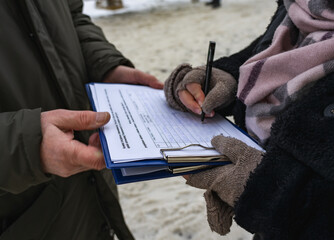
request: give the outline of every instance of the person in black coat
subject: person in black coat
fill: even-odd
[[[206,98],[201,90],[205,75],[203,67],[192,68],[191,65],[183,64],[175,69],[165,83],[165,93],[168,102],[172,107],[197,113],[203,110],[208,117],[218,113],[224,116],[232,115],[237,125],[246,130],[266,151],[261,152],[246,145],[238,140],[218,135],[212,139],[212,145],[230,158],[232,164],[215,168],[185,177],[189,185],[207,190],[204,195],[207,205],[208,222],[212,230],[224,235],[229,232],[233,217],[240,226],[254,234],[255,240],[310,239],[334,239],[334,232],[332,225],[334,218],[334,130],[334,5],[331,0],[318,1],[314,0],[277,0],[278,7],[265,33],[253,41],[248,47],[233,55],[217,59],[213,65],[211,90]]]

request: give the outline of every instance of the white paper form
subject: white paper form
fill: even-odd
[[[213,118],[206,118],[202,124],[199,116],[187,112],[182,112],[175,110],[168,106],[164,96],[163,90],[153,89],[145,86],[116,84],[95,84],[90,86],[96,107],[97,111],[108,111],[111,115],[111,121],[103,128],[109,150],[111,159],[114,163],[121,162],[125,162],[144,159],[162,159],[160,149],[165,148],[177,148],[196,143],[204,146],[211,147],[211,142],[212,137],[221,134],[238,138],[251,146],[259,148],[259,146],[233,126],[230,122],[218,115]],[[220,154],[213,149],[211,153],[206,150],[199,151],[197,148],[196,155],[215,155]],[[177,155],[181,154],[189,155],[189,151],[177,151]]]

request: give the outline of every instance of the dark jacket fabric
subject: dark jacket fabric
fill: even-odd
[[[90,110],[89,102],[83,85],[90,81],[101,81],[107,72],[119,65],[133,66],[131,62],[127,59],[111,44],[107,42],[100,28],[94,25],[88,16],[82,14],[82,0],[2,0],[0,4],[0,161],[0,239],[112,239],[110,231],[115,231],[119,239],[133,239],[124,221],[117,197],[117,191],[110,172],[89,171],[66,178],[62,178],[42,173],[40,162],[40,145],[42,137],[40,122],[40,112],[60,108],[76,110]],[[86,143],[90,133],[76,133],[79,140]]]
[[[334,199],[334,74],[330,74],[318,81],[303,98],[294,102],[283,112],[278,116],[273,125],[270,139],[266,146],[266,152],[261,163],[250,177],[243,193],[235,206],[235,219],[238,224],[255,235],[254,239],[260,240],[311,239],[334,239],[334,209],[333,205]],[[238,67],[250,57],[269,46],[275,29],[286,13],[282,1],[278,1],[278,8],[266,32],[249,46],[240,52],[233,55],[216,61],[216,66],[233,74],[236,79],[238,78]],[[233,113],[238,124],[244,128],[244,113],[245,106],[237,100],[228,109],[224,109],[223,114]]]

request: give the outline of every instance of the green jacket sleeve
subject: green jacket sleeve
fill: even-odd
[[[89,76],[91,80],[97,82],[101,81],[107,72],[112,69],[119,65],[124,65],[134,67],[130,60],[124,57],[121,52],[118,51],[114,45],[108,42],[104,35],[102,31],[99,27],[92,23],[91,19],[86,15],[82,13],[83,3],[81,0],[69,0],[69,5],[71,12],[73,21],[81,46],[84,57],[87,67]]]
[[[10,112],[0,113],[0,154],[1,158],[0,167],[0,195],[8,192],[16,194],[22,192],[32,186],[47,181],[49,178],[42,172],[40,162],[40,145],[42,137],[40,122],[40,109],[36,109],[34,110],[22,110],[15,112]]]

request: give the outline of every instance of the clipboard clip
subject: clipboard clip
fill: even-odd
[[[215,150],[215,148],[211,147],[207,147],[200,144],[190,144],[183,147],[177,148],[170,148],[160,149],[160,151],[162,155],[164,160],[165,160],[169,163],[173,163],[192,162],[205,162],[222,159],[220,160],[222,161],[226,161],[227,157],[224,155],[219,154],[211,155],[203,155],[195,156],[197,155],[181,156],[168,156],[166,152],[171,151],[181,151],[187,148],[194,147],[200,147],[206,150]]]

